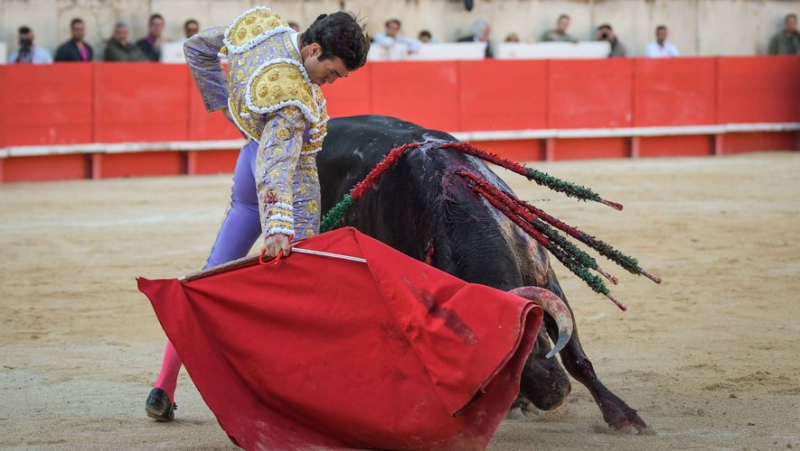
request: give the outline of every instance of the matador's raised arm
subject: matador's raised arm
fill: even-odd
[[[205,106],[208,112],[219,110],[227,107],[228,91],[225,73],[219,61],[219,52],[224,45],[223,40],[226,26],[217,26],[202,31],[187,40],[184,45],[184,51],[189,68],[202,97]]]

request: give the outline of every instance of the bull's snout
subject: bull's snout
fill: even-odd
[[[562,405],[571,391],[571,386],[569,378],[566,372],[560,364],[557,359],[545,359],[550,347],[550,343],[546,333],[540,333],[535,346],[534,351],[527,361],[521,377],[520,388],[521,395],[525,397],[536,407],[541,410],[547,411],[555,409]]]

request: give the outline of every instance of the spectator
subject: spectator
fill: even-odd
[[[485,54],[485,58],[493,58],[493,55],[491,47],[491,42],[489,41],[489,37],[491,30],[491,23],[486,19],[478,19],[474,24],[472,28],[472,35],[458,39],[457,42],[484,42],[487,44]]]
[[[159,14],[153,14],[149,17],[148,26],[148,35],[145,37],[137,41],[136,44],[150,61],[158,62],[160,60],[161,50],[161,43],[168,42],[162,35],[164,27],[164,18]]]
[[[785,16],[784,23],[784,29],[773,37],[769,45],[768,54],[773,55],[796,55],[800,54],[800,32],[798,32],[798,18],[796,14],[790,13]]]
[[[25,64],[48,64],[54,61],[47,50],[34,44],[34,33],[28,26],[23,26],[18,29],[19,44],[20,48],[12,52],[9,56],[7,62],[10,64],[18,63]]]
[[[137,62],[148,61],[147,57],[139,47],[129,42],[129,28],[125,22],[119,22],[115,25],[114,36],[108,42],[104,55],[104,61],[109,62]]]
[[[542,41],[545,42],[566,42],[577,43],[578,41],[576,38],[566,33],[567,29],[570,24],[570,17],[565,14],[561,14],[557,20],[556,29],[549,30],[543,34]]]
[[[194,19],[188,19],[184,24],[184,29],[185,37],[184,41],[187,40],[199,32],[199,22]]]
[[[609,24],[603,24],[598,27],[598,33],[596,37],[597,41],[605,41],[609,42],[611,50],[610,49],[609,57],[626,57],[626,47],[619,41],[612,28]]]
[[[427,30],[421,30],[418,36],[418,40],[423,43],[435,43],[436,41],[432,36],[431,32]]]
[[[301,30],[299,24],[296,22],[291,21],[289,22],[288,23],[289,27],[296,32],[298,32],[298,34]]]
[[[93,59],[93,51],[92,47],[84,42],[85,32],[85,23],[79,18],[73,18],[70,24],[71,38],[57,49],[55,57],[55,62],[91,62]]]
[[[513,32],[512,32],[505,38],[505,42],[508,43],[519,43],[520,39],[517,33]]]
[[[385,22],[385,32],[377,34],[374,38],[374,43],[379,46],[388,48],[397,44],[405,46],[409,54],[418,51],[422,43],[421,41],[411,38],[404,37],[400,34],[401,22],[397,19],[390,19]]]
[[[660,25],[656,29],[656,41],[649,44],[646,50],[646,56],[652,58],[667,58],[680,56],[676,47],[670,43],[666,42],[668,31],[666,26]]]

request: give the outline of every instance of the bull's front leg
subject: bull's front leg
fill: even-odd
[[[560,353],[562,363],[569,374],[588,389],[600,409],[604,419],[608,425],[617,430],[621,430],[632,427],[640,433],[651,433],[647,425],[637,412],[607,388],[598,378],[591,362],[585,353],[580,342],[578,331],[576,326],[570,341]],[[556,340],[558,336],[558,325],[550,318],[545,315],[545,326],[552,340]],[[553,292],[567,302],[566,298],[558,283],[554,281],[549,288]]]

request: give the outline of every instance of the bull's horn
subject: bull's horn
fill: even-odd
[[[552,350],[545,357],[550,358],[559,352],[566,346],[570,339],[573,331],[573,318],[570,311],[562,299],[550,291],[539,287],[527,286],[511,290],[510,293],[530,300],[536,303],[557,322],[559,330],[559,337]]]

